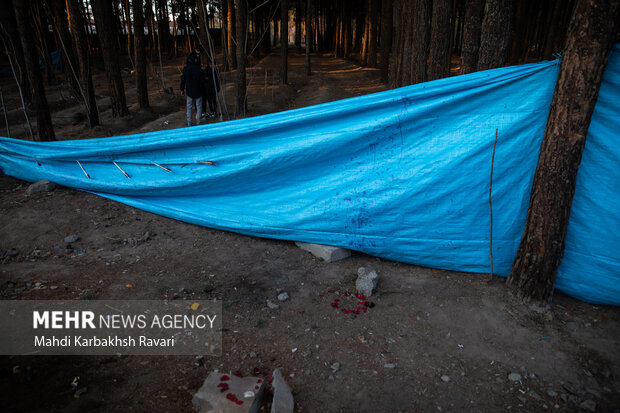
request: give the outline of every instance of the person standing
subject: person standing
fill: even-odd
[[[202,112],[202,99],[204,84],[204,75],[201,68],[200,55],[192,50],[188,56],[186,66],[183,68],[180,87],[181,91],[186,95],[186,107],[187,127],[192,126],[192,112],[195,106],[196,110],[196,123],[200,124]]]
[[[217,115],[217,94],[220,88],[219,79],[219,72],[216,66],[210,66],[208,62],[204,70],[204,80],[205,78],[203,101],[203,117],[215,118]],[[207,103],[209,107],[209,113],[206,112]]]

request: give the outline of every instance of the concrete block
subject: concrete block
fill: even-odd
[[[212,372],[205,380],[198,392],[193,396],[192,403],[197,412],[202,413],[258,413],[263,397],[265,380],[258,377],[238,377],[231,374],[227,374],[219,372]],[[227,386],[224,391],[222,387],[224,383]],[[223,376],[227,376],[227,380],[222,380]]]
[[[327,262],[332,262],[347,258],[351,255],[350,250],[337,247],[330,246],[318,244],[300,242],[296,242],[296,245],[300,248],[305,250],[309,252],[315,256],[322,259]]]
[[[57,184],[50,181],[45,180],[41,180],[37,182],[30,185],[25,192],[27,196],[30,195],[41,192],[52,192],[57,188]]]

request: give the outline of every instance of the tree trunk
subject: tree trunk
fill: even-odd
[[[369,27],[368,46],[367,65],[370,67],[377,67],[377,31],[379,11],[379,0],[371,0],[370,3],[371,8],[370,10]]]
[[[125,18],[127,33],[127,52],[129,57],[134,56],[135,54],[133,47],[132,37],[132,29],[131,12],[129,6],[129,0],[125,0],[123,4],[123,9],[125,14]],[[132,60],[131,62],[135,70],[135,64]],[[142,2],[138,0],[140,3]],[[174,10],[173,13],[174,15]]]
[[[353,39],[352,34],[352,11],[351,0],[344,0],[343,21],[343,58],[349,58],[352,50],[352,43]]]
[[[367,0],[365,3],[365,8],[363,30],[363,35],[361,53],[361,64],[366,67],[368,63],[368,51],[370,32],[371,18],[370,14],[371,10],[371,4],[374,0]]]
[[[391,88],[396,87],[397,69],[399,62],[403,29],[402,22],[402,6],[403,0],[394,0],[392,8],[393,10],[391,22],[393,22],[391,47],[392,51],[390,55],[389,64],[388,83]]]
[[[230,60],[229,65],[232,69],[237,69],[238,64],[237,55],[238,57],[237,48],[237,44],[235,41],[235,36],[237,36],[236,21],[239,20],[235,18],[235,1],[231,0],[222,0],[227,1],[228,5],[227,7],[228,31],[228,39],[229,51],[228,55]],[[242,54],[245,56],[245,53]],[[245,62],[244,67],[245,69]],[[245,38],[245,32],[244,35]],[[245,80],[245,74],[244,77]]]
[[[296,0],[295,25],[296,23],[295,30],[295,44],[297,48],[298,52],[301,52],[302,29],[301,21],[302,17],[301,3],[302,4],[301,0]]]
[[[235,0],[237,8],[236,11],[236,30],[237,46],[236,50],[237,70],[236,95],[236,110],[237,116],[245,116],[247,111],[246,88],[247,90],[246,81],[246,35],[247,7],[247,0]]]
[[[127,106],[125,93],[118,56],[118,51],[116,46],[115,23],[111,3],[107,0],[91,0],[98,34],[104,59],[104,64],[108,80],[113,117],[122,116],[129,114]]]
[[[160,50],[168,50],[170,42],[169,40],[170,34],[169,25],[169,21],[167,5],[167,0],[156,0],[155,4],[156,4],[158,32],[158,37]],[[205,43],[205,48],[209,47]]]
[[[31,12],[33,17],[37,33],[38,33],[37,39],[38,39],[40,53],[39,53],[45,67],[46,77],[48,85],[52,85],[56,82],[56,78],[53,65],[51,61],[49,31],[49,25],[45,13],[42,9],[42,5],[38,2],[31,5]]]
[[[512,32],[513,14],[513,4],[514,0],[487,0],[485,6],[484,17],[481,32],[480,48],[477,69],[478,71],[501,67],[506,64],[508,55],[508,48]]]
[[[281,59],[280,80],[281,84],[287,84],[288,60],[288,0],[281,0],[281,19],[280,32],[281,54]]]
[[[382,4],[381,19],[380,55],[380,69],[382,82],[386,83],[388,79],[389,58],[392,45],[393,13],[393,0],[383,0]]]
[[[25,64],[25,69],[28,74],[29,82],[32,89],[32,101],[37,114],[38,141],[50,141],[55,140],[55,137],[42,77],[37,54],[35,42],[32,36],[33,21],[31,19],[31,0],[14,0],[13,3],[17,26],[24,52]],[[7,14],[7,9],[2,12]]]
[[[411,83],[415,84],[427,81],[427,64],[430,36],[430,27],[432,4],[432,0],[416,0],[414,9],[413,24],[413,39],[414,49],[411,79]]]
[[[209,53],[210,48],[209,48],[207,32],[208,28],[207,21],[207,17],[205,13],[204,0],[197,0],[196,5],[198,13],[198,25],[200,45],[201,45],[205,53]]]
[[[66,3],[65,0],[53,0],[52,3],[54,18],[54,28],[57,33],[61,49],[65,57],[64,70],[71,86],[72,94],[75,96],[80,96],[78,80],[79,76],[79,70],[76,59],[69,30],[67,14],[65,7]]]
[[[311,75],[311,64],[310,55],[312,39],[312,29],[311,25],[312,9],[312,0],[307,0],[305,14],[305,26],[306,30],[305,43],[305,66],[307,75]]]
[[[6,41],[8,48],[12,50],[14,58],[13,62],[16,70],[15,76],[19,83],[19,86],[23,94],[26,101],[30,101],[32,97],[32,93],[28,77],[23,49],[15,18],[15,14],[13,11],[11,2],[6,3],[7,9],[5,13],[0,13],[0,22]],[[6,53],[10,53],[8,49]]]
[[[480,45],[480,37],[483,13],[485,0],[466,0],[465,7],[464,27],[462,43],[461,64],[461,74],[466,74],[476,71]]]
[[[92,80],[90,65],[90,58],[88,44],[81,7],[78,0],[67,0],[69,21],[72,37],[74,42],[79,65],[80,87],[80,92],[85,104],[87,111],[88,124],[91,128],[99,124],[99,117]]]
[[[136,80],[138,104],[141,109],[145,109],[149,108],[148,85],[147,86],[146,58],[144,28],[143,0],[132,0],[132,4],[134,20],[134,38],[135,66]]]
[[[221,5],[222,7],[220,17],[220,22],[222,30],[221,34],[222,42],[223,64],[223,71],[227,73],[230,69],[230,59],[229,55],[230,51],[228,40],[228,33],[229,29],[227,15],[228,17],[228,3],[226,0],[222,0]]]
[[[608,56],[614,42],[620,18],[620,0],[579,0],[570,23],[565,49],[536,169],[524,233],[507,282],[514,294],[524,302],[535,301],[545,302],[551,298],[558,267],[562,260],[571,205],[579,166],[591,117],[597,98]]]
[[[450,52],[450,19],[452,11],[452,0],[434,0],[432,7],[432,18],[427,76],[429,81],[445,77],[449,74]]]

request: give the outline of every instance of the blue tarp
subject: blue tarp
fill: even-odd
[[[492,154],[496,128],[498,133],[493,182],[493,252],[495,273],[507,277],[523,231],[533,177],[560,62],[554,61],[485,71],[270,115],[195,127],[100,139],[39,143],[0,138],[0,166],[6,174],[30,181],[47,179],[69,187],[85,190],[152,212],[191,223],[256,236],[335,245],[394,260],[435,268],[483,273],[489,271],[489,235],[490,219],[488,198]],[[619,157],[620,47],[614,48],[590,130],[578,182],[564,260],[558,275],[557,288],[581,299],[597,303],[620,305],[620,218]],[[118,167],[131,177],[126,178]]]

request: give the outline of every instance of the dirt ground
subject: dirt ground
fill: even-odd
[[[220,299],[223,304],[223,355],[219,357],[167,356],[0,356],[0,404],[6,412],[141,411],[192,412],[191,398],[210,371],[270,372],[279,367],[293,390],[296,412],[541,411],[620,412],[620,309],[590,305],[556,293],[551,313],[538,313],[512,301],[501,278],[437,270],[384,260],[354,252],[349,259],[327,264],[289,242],[248,237],[191,225],[158,216],[89,194],[66,188],[28,196],[23,193],[29,184],[3,175],[0,180],[0,291],[3,299]],[[277,85],[279,61],[277,53],[258,62],[250,69],[250,116],[384,90],[377,71],[325,55],[313,57],[314,76],[305,76],[302,55],[291,52],[290,85]],[[99,96],[103,125],[91,130],[84,127],[80,107],[61,93],[63,86],[49,87],[57,138],[70,139],[124,134],[184,126],[184,98],[177,92],[181,58],[165,64],[166,86],[175,86],[174,94],[160,93],[158,77],[150,78],[152,112],[138,111],[130,71],[124,77],[131,116],[112,120],[107,96]],[[351,301],[358,267],[374,268],[382,276],[367,314],[345,314],[329,305],[337,297],[345,304]],[[14,136],[27,137],[19,109],[9,111]],[[18,108],[18,98],[7,79],[1,79],[8,107]],[[70,383],[78,375],[87,391],[76,399]],[[100,73],[94,78],[98,93],[105,93],[105,78]],[[275,299],[281,289],[291,296],[285,303]],[[63,239],[73,233],[80,238],[69,246]],[[223,89],[231,103],[234,90],[227,84]],[[280,309],[268,309],[266,300],[278,302]],[[517,373],[521,379],[511,380],[510,373]]]

